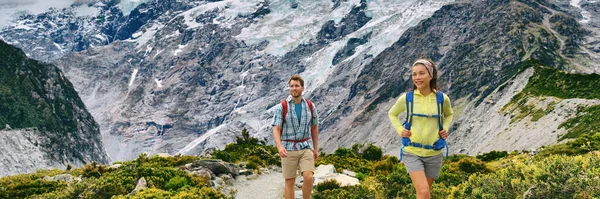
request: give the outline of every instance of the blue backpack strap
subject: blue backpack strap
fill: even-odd
[[[405,98],[406,96],[405,102],[406,100],[406,115],[404,124],[404,128],[408,130],[410,130],[413,116],[414,100],[414,91],[411,91],[406,93]],[[402,155],[404,147],[409,146],[411,142],[409,138],[402,137],[402,145],[403,145],[400,150],[400,160],[402,160]]]
[[[437,105],[438,113],[438,122],[440,132],[442,130],[443,130],[443,113],[444,96],[443,92],[439,91],[436,94]]]
[[[436,99],[438,106],[437,105],[438,111],[438,122],[440,132],[442,129],[443,131],[443,114],[444,96],[443,92],[439,91],[436,94]],[[443,141],[444,146],[446,149],[446,161],[448,158],[449,148],[447,143],[444,139]],[[442,140],[441,137],[440,140]]]
[[[406,116],[404,126],[405,129],[410,130],[413,116],[414,100],[414,92],[412,91],[406,93],[406,100],[405,98],[406,104]]]

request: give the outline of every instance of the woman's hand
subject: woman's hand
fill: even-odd
[[[448,132],[445,130],[441,130],[439,133],[440,137],[445,140],[446,139],[448,138]]]
[[[404,129],[401,134],[402,138],[403,137],[409,138],[412,134],[410,130]]]

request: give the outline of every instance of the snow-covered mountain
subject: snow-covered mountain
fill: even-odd
[[[460,136],[450,142],[465,143],[477,139],[487,139],[484,134],[473,133],[473,129],[486,127],[487,123],[464,122],[478,118],[463,111],[465,107],[476,112],[490,107],[480,105],[485,98],[499,92],[494,90],[517,74],[520,64],[527,59],[541,59],[544,64],[574,72],[599,73],[599,43],[596,35],[600,24],[597,12],[600,3],[593,1],[494,1],[404,0],[264,1],[260,0],[220,1],[156,0],[142,3],[128,13],[114,1],[100,2],[54,10],[38,15],[26,15],[0,32],[0,37],[14,45],[22,47],[30,56],[56,63],[73,83],[87,107],[100,125],[106,150],[113,160],[132,159],[142,152],[196,154],[212,148],[219,148],[232,141],[245,127],[255,136],[270,138],[271,108],[287,96],[287,78],[293,74],[301,74],[306,80],[305,95],[314,101],[322,120],[321,146],[327,151],[359,142],[372,142],[381,146],[387,151],[394,151],[401,143],[387,120],[387,111],[395,100],[410,84],[408,73],[410,63],[418,57],[430,57],[439,64],[443,90],[450,95],[457,109],[456,122],[453,128]],[[483,146],[452,151],[473,154],[493,149]],[[100,13],[78,16],[76,10],[83,5]],[[531,34],[532,42],[522,44],[533,29],[544,34]],[[540,146],[556,141],[549,140],[535,144]],[[499,128],[507,128],[513,124],[500,123]],[[533,146],[522,144],[515,148],[528,148]]]
[[[105,45],[117,39],[124,39],[131,36],[130,27],[122,27],[123,22],[127,22],[131,11],[139,5],[148,0],[125,0],[121,1],[101,0],[65,0],[53,2],[49,1],[17,1],[0,4],[0,16],[6,16],[0,19],[0,25],[3,29],[0,39],[4,40],[25,50],[28,56],[40,60],[51,61],[62,56],[66,53],[82,51],[90,47]]]

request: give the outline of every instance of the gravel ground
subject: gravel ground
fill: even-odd
[[[271,172],[267,174],[262,174],[258,176],[258,178],[251,180],[238,180],[234,183],[233,188],[237,189],[236,199],[279,199],[283,198],[284,180],[282,177],[282,173],[278,172]]]

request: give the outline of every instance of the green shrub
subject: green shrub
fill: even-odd
[[[224,161],[233,163],[248,162],[248,158],[254,156],[259,158],[251,160],[258,166],[281,165],[281,159],[278,154],[278,151],[276,147],[271,145],[266,145],[265,142],[260,142],[255,138],[249,137],[249,134],[246,129],[242,129],[242,137],[238,136],[236,139],[236,143],[227,144],[223,150],[215,150],[211,153],[214,158],[220,159]]]
[[[355,174],[355,178],[356,178],[360,181],[362,181],[368,176],[362,173],[359,172]]]
[[[172,178],[165,184],[165,190],[176,191],[186,186],[189,186],[189,182],[188,179],[182,176],[176,176]]]
[[[259,165],[257,163],[253,162],[247,162],[246,164],[246,168],[249,169],[254,170],[259,168]]]
[[[91,162],[93,163],[83,166],[82,169],[83,173],[82,174],[83,177],[94,177],[98,178],[99,177],[104,173],[110,172],[110,168],[109,168],[104,165],[99,164],[95,162]]]
[[[345,148],[338,148],[334,153],[335,156],[342,157],[354,157],[354,155],[352,151],[352,150]]]
[[[483,161],[487,162],[495,160],[506,157],[508,156],[508,152],[504,151],[492,151],[490,152],[479,155],[478,155],[475,157]]]
[[[463,172],[471,174],[474,173],[480,172],[485,173],[489,172],[489,170],[484,163],[477,159],[471,158],[464,158],[459,161],[458,164],[459,169]]]
[[[372,167],[372,171],[371,173],[372,175],[383,174],[385,175],[390,173],[394,171],[393,170],[395,165],[396,164],[389,161],[378,161],[374,163]]]
[[[321,193],[326,190],[334,189],[342,187],[341,186],[341,184],[337,181],[334,179],[330,179],[332,180],[327,180],[323,182],[316,185],[315,190],[320,193]]]
[[[314,191],[311,198],[316,199],[374,199],[376,198],[374,194],[365,186],[361,185],[357,185],[355,186],[351,186],[341,187],[336,189],[332,189],[324,190],[322,193]]]
[[[377,160],[381,160],[383,153],[380,147],[374,146],[376,145],[369,144],[363,152],[361,157],[367,160],[373,161]]]
[[[194,187],[186,187],[181,190],[171,199],[223,199],[228,198],[221,192],[210,187],[200,187],[202,188]]]

